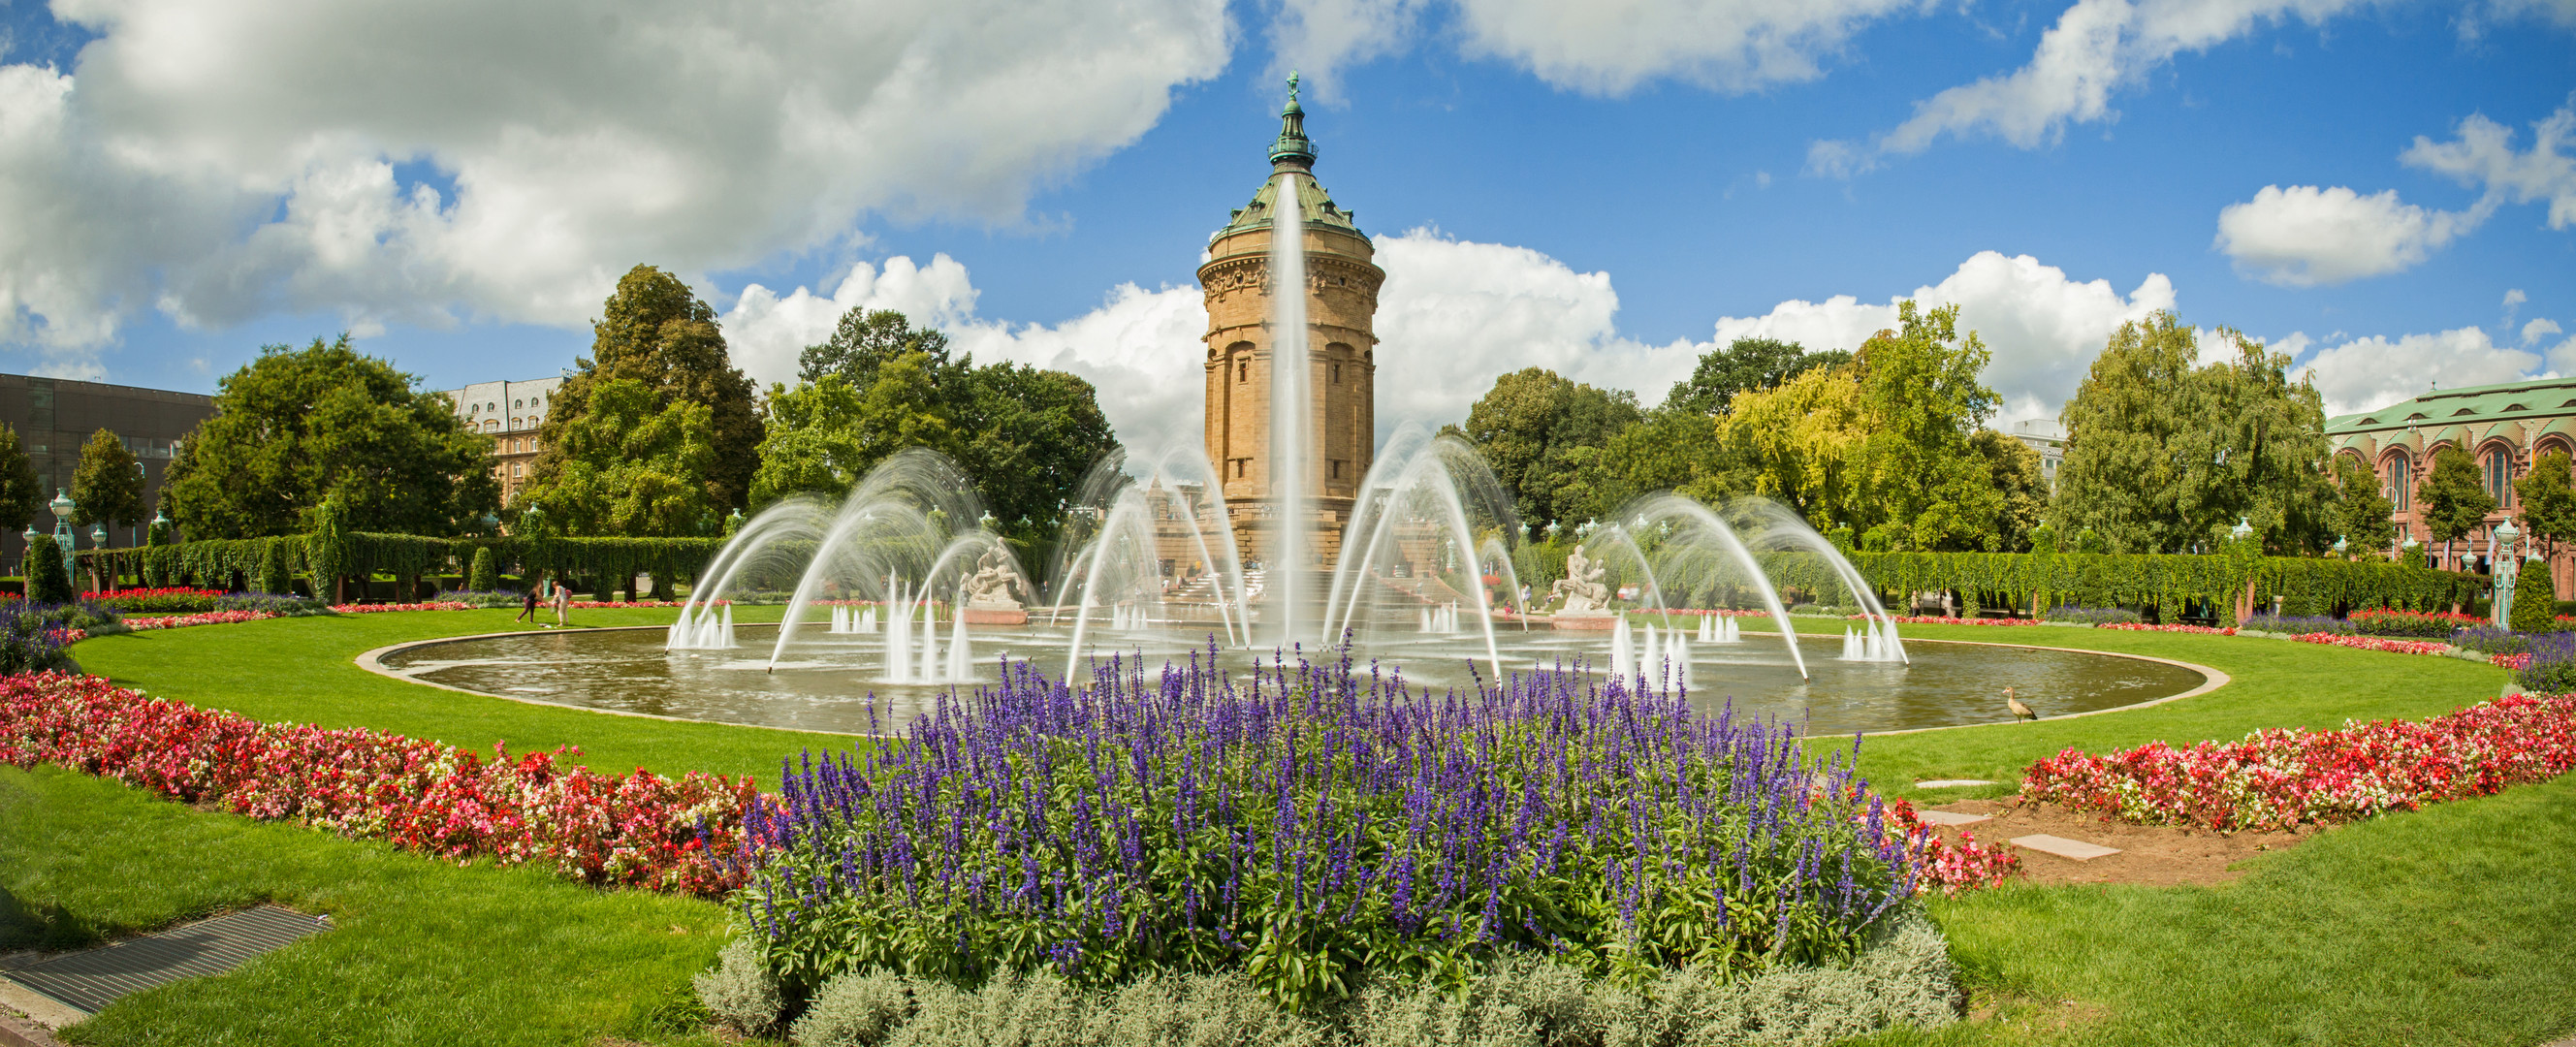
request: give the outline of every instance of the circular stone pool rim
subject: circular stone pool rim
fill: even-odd
[[[557,709],[680,723],[850,737],[878,737],[859,732],[842,732],[771,727],[568,704],[470,689],[409,676],[382,663],[385,656],[443,644],[543,634],[547,630],[514,630],[509,631],[402,642],[365,651],[354,660],[360,668],[375,674],[413,684],[465,694]],[[2145,655],[2020,643],[1912,638],[1908,642],[2015,648],[2120,658],[2164,664],[2203,675],[2203,683],[2184,692],[2122,706],[2064,714],[2045,718],[2054,721],[2140,710],[2206,694],[2232,682],[2231,675],[2206,665]],[[1867,738],[2008,725],[2003,723],[1974,723],[1859,733]],[[669,626],[628,626],[624,627],[581,627],[580,632],[668,631]],[[1799,638],[1831,640],[1837,638],[1830,634],[1796,633]]]

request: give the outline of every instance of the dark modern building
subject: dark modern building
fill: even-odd
[[[0,421],[15,429],[45,490],[69,490],[83,444],[102,427],[117,435],[144,466],[146,507],[156,505],[163,478],[177,447],[203,421],[216,413],[212,396],[43,377],[0,374]],[[24,550],[22,532],[31,524],[48,533],[55,527],[49,512],[39,520],[0,520],[0,563],[15,564]],[[126,528],[114,527],[110,545],[135,545],[137,535]],[[86,532],[77,540],[81,549],[91,546]]]

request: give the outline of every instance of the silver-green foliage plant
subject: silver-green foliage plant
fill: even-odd
[[[1083,989],[1048,971],[998,974],[977,989],[877,970],[840,975],[826,984],[789,1028],[799,1047],[1114,1047],[1131,1044],[1219,1047],[1810,1047],[1903,1025],[1938,1027],[1956,1020],[1957,983],[1942,935],[1918,910],[1895,917],[1871,947],[1848,965],[1786,968],[1732,979],[1703,969],[1664,969],[1633,985],[1589,977],[1576,966],[1527,954],[1503,960],[1455,985],[1389,979],[1373,983],[1340,1006],[1305,1016],[1280,1009],[1239,973],[1148,975],[1113,988]],[[779,997],[746,937],[727,949],[724,966],[697,981],[702,1000],[727,1024],[748,1030],[775,1020]]]
[[[716,969],[696,975],[692,983],[700,999],[722,1024],[744,1033],[759,1034],[776,1024],[784,1007],[777,981],[768,970],[753,937],[737,936],[720,954]]]

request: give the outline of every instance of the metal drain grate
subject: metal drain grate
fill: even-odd
[[[106,946],[61,956],[25,968],[0,972],[0,976],[76,1009],[93,1014],[124,995],[183,979],[222,974],[257,956],[331,928],[328,922],[273,905],[262,905]]]

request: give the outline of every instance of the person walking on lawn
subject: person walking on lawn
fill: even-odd
[[[523,608],[520,614],[514,619],[514,623],[518,621],[536,622],[538,599],[535,586],[531,586],[523,594]]]
[[[555,584],[554,607],[558,627],[568,626],[568,614],[571,602],[569,586],[559,581]]]

